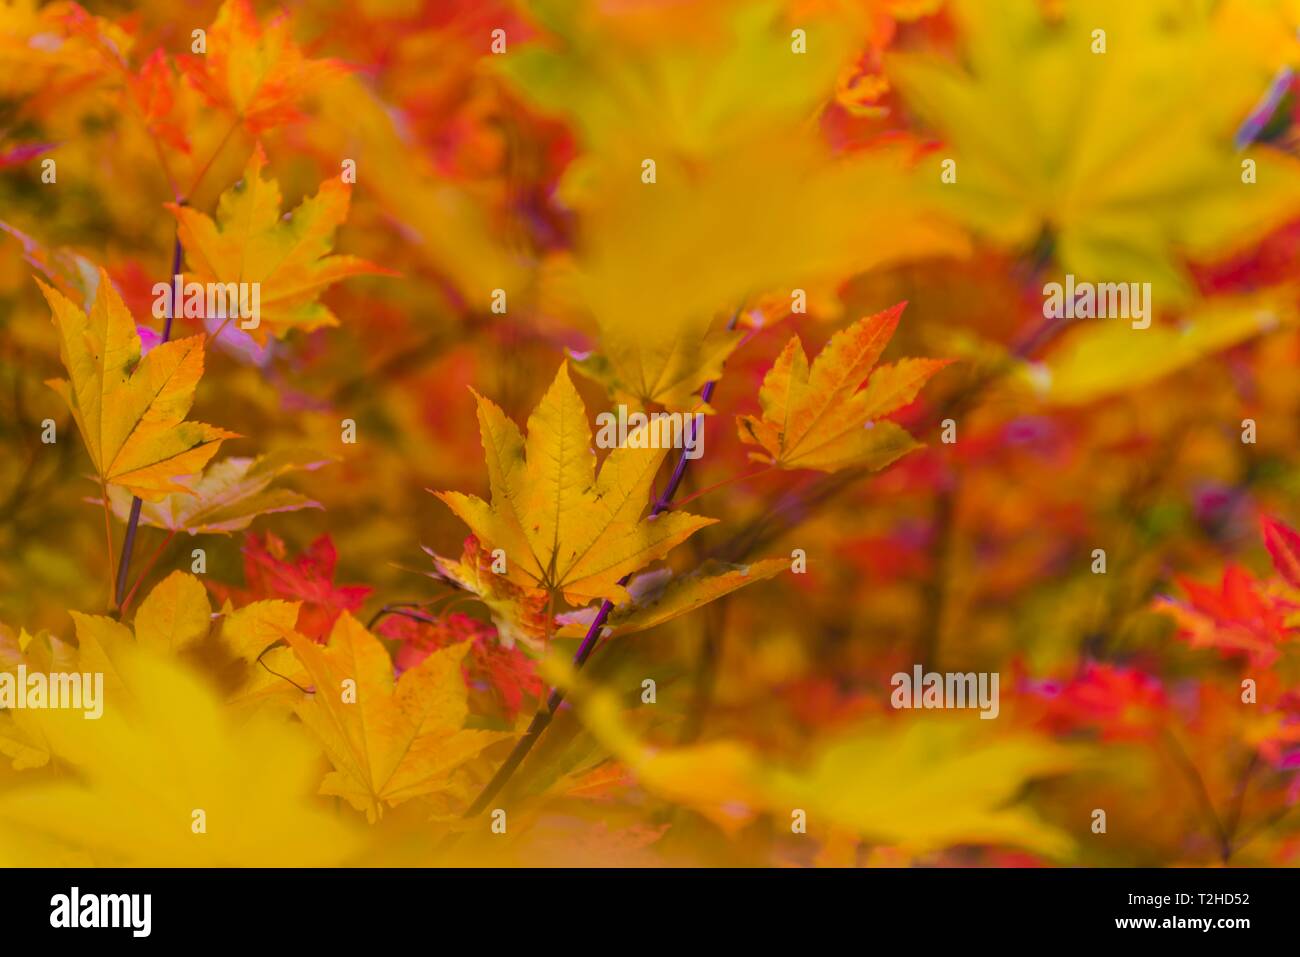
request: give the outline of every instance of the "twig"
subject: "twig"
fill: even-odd
[[[1208,790],[1198,769],[1171,731],[1167,728],[1162,728],[1161,735],[1166,747],[1167,752],[1187,778],[1200,807],[1218,842],[1222,859],[1226,862],[1231,853],[1231,838],[1214,807]]]
[[[138,496],[133,498],[121,555],[118,564],[114,594],[114,604],[120,609],[126,597],[129,570],[141,513],[142,501]],[[181,251],[181,243],[178,226],[174,243],[171,274],[171,300],[161,335],[161,342],[169,341],[173,319],[179,306],[174,278],[180,273]],[[108,497],[105,489],[104,499],[106,510],[108,507]]]
[[[437,624],[438,618],[408,609],[417,606],[417,603],[392,603],[379,609],[366,626],[368,631],[373,631],[375,624],[387,616],[396,615],[429,624]]]

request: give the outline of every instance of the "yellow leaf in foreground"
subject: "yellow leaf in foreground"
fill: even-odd
[[[1233,135],[1267,90],[1276,69],[1295,64],[1296,23],[1265,13],[1270,4],[1234,0],[1216,3],[1110,0],[1048,5],[1034,0],[956,0],[950,8],[964,42],[958,53],[902,52],[886,57],[886,71],[899,88],[905,106],[945,140],[943,151],[919,171],[914,188],[934,198],[956,217],[995,241],[1026,251],[1048,237],[1060,267],[1085,281],[1150,281],[1158,303],[1187,298],[1194,292],[1180,259],[1187,251],[1203,259],[1251,242],[1300,212],[1300,162],[1273,146],[1255,141],[1242,153]],[[941,182],[938,156],[956,163],[956,182]],[[1253,181],[1242,179],[1246,158],[1258,168]]]
[[[177,571],[157,585],[142,602],[134,620],[134,632],[113,619],[72,612],[79,646],[79,670],[104,673],[110,696],[131,695],[118,670],[117,661],[138,646],[169,657],[183,656],[198,663],[217,680],[233,716],[273,703],[281,715],[293,709],[309,679],[287,644],[294,634],[300,603],[272,600],[254,602],[236,610],[228,604],[213,617],[205,588],[196,577]]]
[[[600,355],[577,365],[620,398],[681,409],[695,406],[694,392],[716,377],[741,336],[725,330],[726,319],[764,292],[838,283],[856,273],[910,259],[965,252],[965,238],[935,214],[936,203],[917,190],[909,190],[911,152],[898,144],[840,154],[824,143],[815,118],[834,93],[837,73],[855,57],[863,19],[855,9],[804,11],[797,20],[816,56],[791,56],[787,14],[778,3],[719,3],[699,5],[671,37],[647,43],[644,12],[601,3],[574,5],[545,17],[551,41],[527,45],[499,62],[522,96],[571,119],[585,148],[560,184],[563,200],[578,214],[572,270],[548,270],[549,294],[598,326]]]
[[[492,504],[458,492],[435,492],[472,530],[487,549],[504,548],[509,579],[523,586],[563,593],[572,604],[583,604],[597,597],[626,600],[627,593],[618,580],[666,554],[671,548],[714,520],[673,511],[642,521],[653,479],[669,449],[635,447],[631,435],[627,445],[610,451],[598,475],[586,410],[569,377],[566,365],[562,365],[545,397],[529,418],[527,443],[517,426],[493,402],[478,396],[478,416],[492,495]]]
[[[617,698],[610,691],[586,688],[568,664],[549,664],[557,683],[572,689],[570,698],[589,731],[651,791],[672,802],[692,808],[731,833],[766,812],[788,822],[792,808],[805,809],[810,828],[849,830],[875,843],[894,845],[916,855],[962,844],[1017,846],[1060,860],[1071,852],[1070,838],[1015,802],[1029,781],[1070,771],[1078,759],[1069,751],[1044,738],[1019,733],[1005,734],[970,715],[877,720],[851,735],[818,746],[809,765],[799,770],[771,765],[744,741],[720,740],[691,746],[659,748],[646,744],[625,724]]]
[[[1211,298],[1191,308],[1174,324],[1134,328],[1125,320],[1084,320],[1061,339],[1042,364],[1020,366],[1017,379],[1035,390],[1045,402],[1055,405],[1080,405],[1112,395],[1137,389],[1207,357],[1254,338],[1296,324],[1295,289],[1284,286],[1255,296]]]
[[[0,796],[0,861],[10,866],[48,866],[71,862],[108,866],[316,866],[343,863],[357,846],[356,834],[311,793],[318,778],[319,749],[300,726],[279,718],[258,715],[238,724],[230,723],[213,691],[185,666],[126,643],[115,648],[117,670],[130,694],[117,694],[106,684],[103,716],[87,721],[79,710],[44,710],[39,713],[41,727],[56,754],[75,772],[18,786]]]
[[[176,479],[199,473],[215,453],[221,441],[237,434],[186,419],[204,364],[204,343],[202,335],[164,343],[144,355],[135,324],[108,276],[101,270],[96,298],[89,315],[54,289],[37,280],[51,309],[60,340],[60,355],[71,380],[50,380],[49,384],[63,398],[73,415],[99,477],[109,485],[118,485],[148,502],[158,501],[171,492],[185,491]]]
[[[20,665],[26,669],[25,674],[75,671],[76,650],[60,640],[43,632],[33,637],[24,630],[17,633],[0,623],[0,675],[10,676],[0,680],[13,680],[16,693]],[[43,767],[50,761],[51,747],[41,728],[39,713],[22,708],[6,706],[0,713],[0,752],[11,758],[14,770]]]
[[[373,821],[383,814],[383,804],[394,805],[410,798],[448,789],[457,770],[485,747],[507,736],[499,732],[463,729],[469,706],[460,664],[469,646],[464,644],[438,650],[394,681],[392,660],[379,641],[346,612],[338,619],[325,648],[299,635],[289,635],[288,642],[310,676],[315,692],[303,700],[296,710],[305,725],[321,740],[336,770],[327,776],[319,792],[342,797]]]

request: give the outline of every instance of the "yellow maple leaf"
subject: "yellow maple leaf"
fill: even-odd
[[[1234,132],[1268,90],[1272,71],[1296,56],[1295,22],[1260,15],[1265,5],[1234,2],[1210,4],[1116,0],[1050,5],[1031,0],[995,4],[962,0],[952,5],[964,40],[959,65],[949,56],[907,51],[887,57],[886,68],[910,109],[946,140],[943,151],[919,172],[916,187],[929,193],[962,221],[997,242],[1027,250],[1047,234],[1059,266],[1086,281],[1150,281],[1159,302],[1178,301],[1192,291],[1179,257],[1186,253],[1205,257],[1248,242],[1293,217],[1300,208],[1300,161],[1258,142],[1241,152],[1234,145]],[[956,181],[943,183],[937,167],[945,158],[955,161]],[[1251,182],[1242,175],[1247,159],[1258,167]]]
[[[158,584],[142,602],[133,621],[134,631],[114,619],[72,612],[78,641],[80,668],[104,674],[110,696],[129,696],[131,691],[119,674],[116,662],[136,646],[167,657],[181,657],[200,664],[212,675],[232,717],[251,712],[271,703],[280,714],[289,712],[310,680],[288,646],[288,638],[294,634],[300,603],[275,600],[257,601],[236,610],[228,603],[213,616],[206,590],[197,577],[177,570]]]
[[[838,68],[852,54],[852,29],[823,17],[800,22],[818,56],[791,55],[789,28],[776,4],[725,4],[713,6],[667,43],[648,44],[631,25],[640,22],[634,10],[621,25],[618,14],[603,9],[586,18],[555,8],[546,20],[558,43],[531,45],[504,59],[503,67],[525,97],[574,119],[587,149],[565,174],[560,195],[578,214],[573,259],[549,265],[543,276],[556,309],[593,320],[600,333],[600,352],[576,366],[621,398],[682,409],[694,405],[693,393],[716,376],[741,337],[724,326],[748,299],[777,288],[788,298],[794,288],[839,281],[857,272],[928,254],[964,251],[964,243],[914,191],[907,191],[909,152],[896,144],[839,156],[823,142],[813,118],[832,93]]]
[[[155,587],[140,605],[134,620],[136,641],[143,647],[150,648],[164,653],[175,654],[200,641],[208,635],[211,623],[211,611],[206,589],[193,575],[177,571],[172,573]]]
[[[270,486],[275,479],[297,469],[313,470],[329,460],[303,450],[283,450],[254,458],[242,457],[227,458],[212,465],[200,476],[178,480],[185,490],[141,507],[140,518],[142,524],[175,532],[186,531],[192,534],[227,534],[247,528],[256,517],[266,514],[324,507],[294,490]],[[126,521],[132,504],[130,496],[117,489],[109,489],[109,498],[116,515]]]
[[[126,641],[114,644],[114,667],[125,694],[106,684],[104,711],[98,720],[86,720],[79,709],[47,709],[37,713],[41,731],[60,760],[57,776],[20,780],[0,797],[0,859],[7,865],[40,866],[67,863],[119,866],[312,866],[343,863],[358,845],[357,834],[310,793],[318,776],[319,748],[300,726],[279,716],[255,715],[235,723],[224,712],[214,691],[181,662]],[[83,633],[88,635],[99,626],[88,624]]]
[[[73,672],[77,656],[77,649],[43,631],[34,636],[23,630],[16,633],[6,625],[0,623],[0,673],[8,676],[17,684],[21,666],[28,675],[36,673],[48,674]],[[12,767],[16,770],[44,767],[51,757],[51,747],[41,727],[39,712],[7,705],[0,709],[0,752],[12,758]]]
[[[190,207],[168,204],[168,208],[177,219],[180,238],[185,251],[187,282],[256,284],[258,291],[257,315],[239,318],[239,326],[263,346],[270,337],[282,338],[294,329],[305,331],[338,324],[338,318],[317,299],[328,286],[349,276],[394,273],[352,255],[330,255],[335,230],[347,217],[351,188],[338,177],[325,180],[314,197],[305,198],[289,215],[281,217],[281,193],[276,180],[262,178],[267,158],[259,143],[250,158],[241,181],[221,195],[215,220]]]
[[[1060,859],[1071,851],[1069,836],[1013,803],[1029,781],[1071,771],[1080,759],[1072,751],[1044,738],[1025,733],[1004,734],[979,722],[953,717],[871,722],[851,733],[819,744],[805,768],[784,767],[766,760],[743,740],[723,739],[682,747],[657,747],[647,744],[626,722],[615,694],[589,684],[566,662],[552,660],[545,665],[558,684],[570,689],[570,698],[585,726],[648,790],[669,801],[694,809],[728,833],[735,833],[765,812],[788,821],[792,808],[804,809],[811,827],[850,831],[874,842],[897,846],[914,855],[962,844],[1017,846]]]
[[[1140,389],[1178,370],[1257,337],[1293,327],[1300,322],[1293,282],[1252,294],[1237,296],[1217,296],[1191,304],[1174,324],[1134,330],[1128,323],[1108,322],[1085,324],[1069,330],[1041,363],[1019,363],[1015,368],[1015,379],[1048,405],[1080,406],[1114,394]]]
[[[108,276],[101,269],[95,301],[89,315],[56,290],[37,280],[51,309],[60,340],[60,356],[72,380],[49,380],[71,410],[101,482],[119,486],[146,501],[158,501],[169,493],[185,491],[176,479],[200,472],[226,438],[237,437],[235,433],[197,422],[185,421],[204,365],[204,339],[201,335],[163,343],[141,358],[142,346],[135,324]]]
[[[652,483],[668,448],[644,448],[646,435],[629,435],[627,444],[609,452],[597,477],[592,435],[583,403],[568,374],[566,362],[528,421],[527,443],[517,426],[494,403],[476,394],[481,437],[488,469],[492,503],[458,492],[435,492],[473,531],[487,549],[503,548],[507,561],[507,576],[518,584],[564,595],[571,604],[583,604],[598,597],[621,601],[629,596],[618,580],[659,558],[699,529],[716,520],[673,511],[642,521]]]
[[[228,686],[227,705],[235,713],[256,710],[267,705],[284,712],[291,711],[300,699],[302,690],[310,684],[310,678],[288,644],[290,636],[297,635],[296,626],[301,603],[264,599],[234,610],[228,603],[222,608],[217,633],[218,644],[223,654],[230,660],[232,681]]]
[[[760,390],[762,418],[746,415],[736,417],[741,442],[762,446],[764,453],[750,453],[750,459],[767,462],[784,469],[807,468],[830,472],[852,466],[881,469],[917,446],[915,440],[897,424],[881,419],[912,401],[927,380],[950,361],[938,359],[906,359],[872,369],[892,336],[905,304],[899,304],[836,333],[810,366],[798,336],[792,338],[766,375]]]
[[[299,635],[288,635],[288,642],[309,675],[315,692],[300,702],[297,712],[305,725],[321,740],[335,769],[323,782],[319,793],[341,796],[373,821],[383,814],[383,804],[394,805],[411,798],[448,789],[457,770],[485,747],[507,736],[501,732],[463,729],[469,708],[460,665],[469,643],[439,649],[394,681],[392,660],[379,641],[345,611],[336,623],[325,648]]]

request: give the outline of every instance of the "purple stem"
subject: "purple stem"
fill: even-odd
[[[114,603],[120,609],[127,591],[128,575],[141,513],[142,501],[139,497],[134,497],[132,503],[119,564],[115,590]],[[172,298],[161,335],[161,342],[169,341],[174,316],[177,310],[176,293],[174,277],[179,274],[182,248],[178,229],[174,245],[171,274],[169,276],[169,284],[172,289]]]

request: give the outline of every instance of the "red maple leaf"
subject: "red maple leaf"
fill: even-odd
[[[1232,564],[1226,568],[1219,588],[1179,577],[1177,581],[1188,597],[1186,602],[1165,598],[1158,601],[1157,606],[1171,613],[1178,623],[1180,637],[1188,638],[1193,646],[1218,648],[1224,655],[1246,654],[1253,664],[1266,667],[1279,657],[1279,645],[1294,634],[1286,625],[1287,605],[1266,592],[1260,582],[1239,566]]]
[[[1136,668],[1089,662],[1079,673],[1064,681],[1026,681],[1027,690],[1042,706],[1041,719],[1055,734],[1085,728],[1096,728],[1104,740],[1121,740],[1141,738],[1159,729],[1168,707],[1168,701],[1162,684],[1156,677]]]
[[[502,647],[494,626],[460,613],[440,616],[435,622],[418,621],[407,617],[389,616],[375,630],[383,636],[402,642],[394,658],[398,673],[417,665],[435,650],[467,640],[473,643],[463,669],[468,685],[474,690],[489,692],[510,721],[514,720],[524,702],[525,695],[540,699],[543,686],[532,659],[518,648]]]
[[[1264,541],[1279,575],[1293,587],[1300,588],[1300,533],[1278,520],[1270,517],[1264,517],[1261,522]]]
[[[296,558],[288,558],[285,543],[269,531],[265,536],[247,534],[242,551],[244,557],[245,589],[239,590],[216,584],[210,586],[220,600],[230,599],[236,606],[263,599],[279,599],[302,602],[296,627],[300,633],[320,643],[325,643],[335,622],[344,611],[357,611],[373,589],[362,585],[335,585],[334,578],[338,555],[330,535],[322,535]]]

